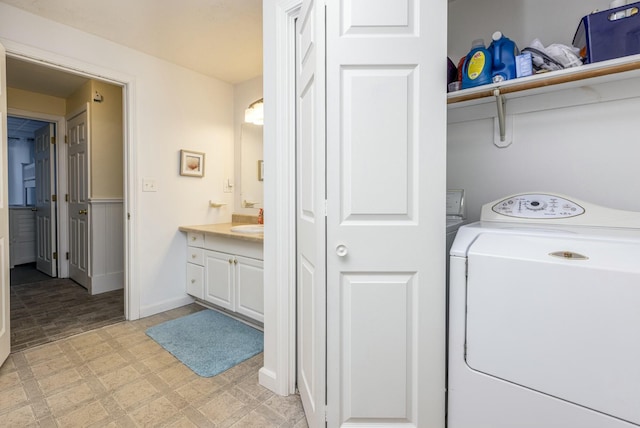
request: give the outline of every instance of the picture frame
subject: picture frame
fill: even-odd
[[[264,162],[263,160],[259,160],[257,161],[258,165],[257,172],[258,170],[258,181],[263,181],[264,179]]]
[[[180,150],[180,175],[184,176],[199,177],[204,177],[204,169],[205,153],[192,151],[188,150]]]

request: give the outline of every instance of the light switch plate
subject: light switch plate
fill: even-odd
[[[142,183],[142,191],[145,192],[157,192],[157,184],[155,179],[145,178],[143,178]]]
[[[231,179],[227,178],[223,180],[223,192],[226,193],[232,193],[233,191],[233,185],[230,180]]]

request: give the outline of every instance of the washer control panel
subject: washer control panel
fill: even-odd
[[[492,207],[492,211],[498,214],[511,217],[530,219],[555,219],[575,217],[584,214],[585,210],[582,206],[570,200],[555,195],[543,194],[522,194],[513,196],[495,203]]]

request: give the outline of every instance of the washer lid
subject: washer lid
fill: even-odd
[[[640,424],[640,369],[640,262],[640,242],[588,238],[584,236],[554,236],[483,233],[469,246],[468,257],[466,340],[466,361],[470,368],[517,385],[636,424]],[[584,257],[566,257],[562,254],[578,254]]]

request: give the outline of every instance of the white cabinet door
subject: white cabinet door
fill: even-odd
[[[233,311],[235,306],[233,284],[234,256],[229,254],[207,250],[204,255],[205,277],[205,293],[204,300],[217,305],[223,308]]]
[[[239,256],[236,256],[235,272],[235,285],[237,302],[236,307],[236,312],[256,320],[260,322],[264,322],[264,290],[263,267],[263,261]]]

